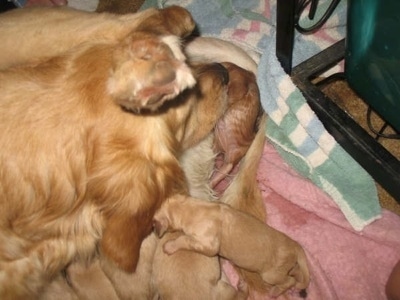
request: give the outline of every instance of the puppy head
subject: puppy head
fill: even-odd
[[[185,63],[185,57],[181,50],[179,37],[173,36],[166,36],[162,37],[148,32],[136,32],[129,37],[114,51],[113,60],[113,65],[107,87],[109,93],[117,104],[130,111],[139,112],[143,110],[154,111],[164,104],[164,102],[174,98],[185,89],[191,87],[195,84],[195,80],[190,69]]]
[[[228,98],[229,107],[225,115],[221,118],[217,124],[215,132],[216,142],[216,150],[225,154],[225,161],[235,165],[243,158],[254,139],[258,128],[259,119],[262,113],[259,91],[257,84],[255,75],[254,74],[231,63],[222,63],[229,73]]]
[[[164,202],[159,210],[154,214],[153,221],[153,228],[155,233],[161,238],[168,230],[172,229],[171,226],[175,225],[169,220],[173,220],[171,215],[180,213],[178,207],[182,207],[182,204],[187,200],[187,196],[181,194],[177,194],[167,199],[165,202]]]

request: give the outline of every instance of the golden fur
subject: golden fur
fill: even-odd
[[[222,64],[228,71],[229,75],[228,92],[228,107],[227,111],[222,118],[218,121],[214,131],[215,133],[215,148],[218,153],[222,154],[223,158],[223,163],[215,173],[211,181],[211,186],[214,187],[227,176],[245,155],[254,139],[257,131],[258,119],[262,112],[260,97],[255,74],[240,67],[232,63],[226,62]]]
[[[171,8],[163,12],[154,10],[137,16],[130,33],[124,37],[110,30],[110,39],[92,40],[87,32],[81,35],[89,41],[69,46],[70,38],[65,39],[60,26],[60,45],[52,48],[57,35],[50,35],[46,45],[55,58],[48,59],[41,55],[44,44],[33,39],[29,32],[49,24],[32,23],[20,52],[14,49],[13,68],[3,62],[0,74],[0,128],[3,133],[0,138],[1,150],[0,199],[0,295],[2,299],[23,299],[39,295],[47,283],[59,276],[59,272],[74,260],[89,260],[98,250],[106,261],[130,272],[136,269],[141,242],[151,231],[153,215],[164,199],[176,193],[187,192],[187,184],[178,159],[183,150],[196,144],[208,135],[226,108],[226,76],[221,66],[211,65],[194,67],[198,84],[196,89],[189,89],[159,110],[142,115],[131,114],[128,110],[136,110],[135,103],[142,103],[150,93],[140,94],[141,86],[133,89],[133,95],[126,96],[126,89],[131,90],[131,85],[122,84],[123,97],[115,96],[115,87],[131,75],[133,82],[143,80],[136,67],[147,70],[162,61],[160,73],[145,70],[146,78],[156,76],[156,80],[143,81],[145,88],[168,84],[161,92],[151,90],[150,95],[156,94],[160,105],[194,83],[191,74],[184,63],[175,38],[164,38],[161,33],[188,35],[193,28],[193,21],[183,13],[185,23],[174,26],[169,20],[163,28],[159,21],[165,12],[173,22],[183,22],[169,15],[182,12],[182,8]],[[68,11],[65,31],[69,32],[74,25],[79,37],[80,19],[85,19],[86,14],[76,13],[74,24],[69,16],[75,12]],[[0,39],[13,40],[8,30],[0,30]],[[18,19],[18,13],[12,14],[13,23],[23,19],[23,11]],[[145,101],[144,107],[151,111],[158,109],[147,105],[155,101],[151,98],[150,103]],[[29,57],[26,47],[28,43],[34,56]],[[62,23],[56,18],[50,18],[50,24]],[[43,14],[41,10],[32,10],[31,14]],[[128,63],[128,68],[124,69],[121,77],[119,72]],[[151,32],[140,32],[146,28],[152,28]],[[56,10],[58,14],[64,15],[64,10]]]
[[[160,34],[170,34],[186,38],[193,30],[195,25],[189,12],[183,8],[176,6],[172,6],[161,10],[152,8],[136,13],[117,15],[110,13],[95,13],[77,10],[66,7],[33,7],[8,11],[0,15],[0,35],[2,43],[0,61],[0,69],[24,63],[30,63],[57,56],[74,47],[83,43],[118,43],[129,34],[135,31],[145,31]]]
[[[172,7],[162,10],[151,9],[139,13],[120,16],[106,13],[96,14],[65,9],[26,9],[5,14],[0,17],[0,36],[3,40],[0,54],[0,69],[22,64],[37,64],[44,61],[57,61],[61,58],[49,60],[50,57],[59,56],[63,57],[68,50],[73,53],[78,49],[88,49],[90,44],[101,45],[108,47],[120,47],[138,32],[146,35],[136,39],[138,43],[148,38],[154,43],[154,34],[186,36],[193,30],[194,24],[189,13],[182,8]],[[117,265],[121,265],[121,257],[110,260],[104,254],[104,239],[101,244],[101,255],[87,262],[75,261],[67,270],[67,275],[63,276],[58,272],[45,272],[50,278],[36,277],[37,281],[32,281],[33,290],[40,293],[44,284],[52,279],[54,274],[55,281],[44,291],[43,297],[49,299],[60,291],[65,290],[64,296],[68,299],[93,299],[136,298],[145,299],[162,294],[167,295],[177,290],[181,280],[186,279],[187,288],[180,291],[181,295],[194,299],[202,299],[201,295],[218,295],[217,299],[224,298],[243,298],[246,293],[246,286],[241,281],[239,294],[230,286],[226,291],[217,257],[211,258],[197,253],[190,253],[190,261],[198,275],[191,279],[184,275],[189,267],[186,257],[180,258],[178,254],[166,256],[152,234],[142,244],[136,272],[131,274],[121,270]],[[198,74],[199,88],[184,91],[181,97],[167,104],[169,117],[160,118],[154,113],[134,117],[142,120],[146,130],[142,130],[142,121],[136,130],[137,136],[145,141],[141,148],[146,154],[140,169],[157,175],[155,183],[146,176],[140,176],[139,182],[132,183],[153,192],[152,187],[160,182],[160,175],[161,165],[169,170],[165,176],[176,180],[176,175],[183,178],[183,187],[165,186],[172,193],[188,187],[191,195],[202,195],[203,200],[215,198],[208,184],[203,180],[210,175],[210,164],[203,163],[213,161],[214,155],[210,152],[201,158],[198,154],[188,158],[184,164],[198,160],[201,169],[199,178],[197,172],[185,167],[183,173],[180,165],[176,168],[176,162],[182,151],[197,145],[215,124],[226,108],[225,94],[220,67],[214,65],[206,67],[196,67]],[[71,211],[67,202],[58,213],[63,217],[51,215],[45,216],[44,221],[51,220],[47,226],[49,235],[53,235],[53,229],[57,227],[59,222],[66,224],[74,223],[79,215],[78,231],[64,230],[69,236],[82,232],[89,246],[82,254],[93,255],[92,247],[101,237],[105,228],[110,225],[110,237],[121,228],[133,225],[122,222],[122,218],[112,218],[113,214],[124,206],[113,205],[110,213],[104,214],[103,207],[108,207],[106,201],[100,201],[101,213],[99,213],[98,198],[88,204],[83,196]],[[265,220],[265,213],[260,192],[256,183],[255,176],[264,141],[263,122],[254,142],[241,162],[239,172],[220,200]],[[184,47],[192,62],[214,62],[233,61],[241,67],[254,73],[257,65],[245,52],[229,43],[210,38],[199,38],[191,41]],[[1,234],[11,248],[21,252],[22,259],[16,264],[27,274],[33,270],[27,268],[26,249],[26,240],[13,235],[12,230],[5,230]],[[102,162],[102,175],[96,177],[103,184],[112,171],[108,166],[114,164],[125,171],[128,164],[114,159],[104,146],[113,140],[101,137],[99,147],[93,154],[110,154],[108,160]],[[130,185],[133,181],[112,174],[113,182],[99,193],[108,192],[113,196],[112,201],[120,195],[127,191],[117,189],[125,184]],[[70,172],[63,181],[68,182],[70,186],[80,181],[79,168],[86,163],[94,163],[84,156],[74,165],[76,173]],[[251,289],[265,290],[258,274],[239,270]],[[154,100],[141,96],[134,103],[140,103],[144,98],[144,109],[155,110],[171,98],[164,98],[158,94],[155,107],[151,106]],[[167,44],[176,63],[183,67],[176,42],[161,39],[156,45]],[[107,244],[114,245],[107,256],[119,254],[121,247],[129,246],[124,239],[131,237],[122,236],[118,241],[110,240]],[[123,152],[122,145],[136,145],[132,138],[117,136],[118,147],[114,147],[113,151]],[[122,125],[123,120],[112,120],[106,117],[101,120],[105,123],[93,132],[101,135],[109,130],[107,126],[115,121]],[[122,105],[127,109],[138,111],[142,110],[142,105],[130,106],[133,101],[118,101],[118,97],[113,97],[114,104]],[[163,68],[161,85],[171,83],[170,71],[171,67]],[[101,88],[92,89],[93,85],[79,85],[80,91],[101,94]],[[49,78],[61,86],[66,78],[54,79],[55,71],[42,79]],[[157,77],[144,82],[155,88],[160,82]],[[106,69],[93,63],[93,68],[82,74],[97,74],[97,68]],[[115,130],[115,135],[133,130],[127,123],[121,131]],[[90,139],[81,141],[80,146],[85,147],[95,140],[91,134]],[[92,231],[87,234],[84,230],[87,221],[91,221]],[[46,253],[38,249],[48,261],[52,258],[50,249]],[[75,82],[88,82],[86,75],[76,78]],[[105,84],[107,92],[112,93],[112,85],[109,80]],[[210,137],[201,144],[208,143],[205,149],[211,150]],[[65,110],[52,119],[64,119]],[[161,60],[171,55],[168,51],[163,51]],[[134,172],[127,175],[138,179],[140,174]],[[169,94],[178,93],[165,87],[161,95],[167,90]],[[192,293],[195,287],[202,288],[200,293]],[[111,69],[121,64],[117,61],[113,61]],[[63,264],[63,260],[53,257],[55,262]],[[71,124],[77,120],[73,116],[69,116]],[[139,80],[145,78],[136,73],[135,78]],[[58,205],[52,207],[51,213],[59,209]],[[61,163],[57,170],[62,170],[66,166]],[[50,144],[40,149],[53,149]],[[152,269],[150,264],[154,261],[157,268]],[[64,132],[73,140],[73,133]],[[151,77],[155,73],[148,72],[146,78]],[[71,253],[77,249],[67,246]],[[151,159],[158,157],[155,166]],[[98,106],[91,107],[97,114]],[[47,156],[43,155],[41,160],[46,162]],[[168,191],[162,190],[163,195],[168,196]],[[158,287],[153,284],[160,278]],[[61,103],[65,105],[63,101],[70,97],[63,97]],[[159,149],[160,142],[166,146]],[[32,294],[32,290],[26,290],[27,294]],[[119,186],[112,190],[114,183]],[[167,158],[172,156],[172,164]],[[67,161],[67,169],[72,168]],[[28,257],[35,258],[31,252]],[[152,257],[157,250],[158,256]],[[50,158],[56,155],[50,152]],[[71,152],[71,157],[78,153]],[[175,73],[173,79],[179,78]],[[197,153],[205,153],[204,149]],[[52,245],[56,245],[58,241],[54,241]],[[78,278],[90,279],[84,281]],[[68,110],[75,111],[76,107]],[[164,136],[166,131],[169,138]],[[178,67],[174,63],[172,68]],[[87,207],[81,211],[82,206]]]
[[[156,299],[160,296],[163,300],[168,298],[179,299],[245,299],[248,293],[269,291],[270,287],[264,284],[259,274],[240,270],[242,279],[239,283],[238,292],[228,284],[221,269],[219,257],[208,257],[198,253],[189,251],[178,252],[173,255],[167,255],[162,248],[163,243],[174,238],[175,233],[166,233],[160,241],[153,234],[146,238],[142,244],[139,261],[135,273],[129,274],[120,270],[108,261],[100,260],[100,264],[96,261],[87,267],[77,262],[67,269],[67,276],[70,286],[65,284],[65,279],[59,278],[46,289],[46,296],[50,295],[47,299],[52,299],[51,295],[62,294],[64,300],[74,299],[69,295],[79,295],[80,299],[105,299],[109,300],[118,299]],[[265,211],[260,192],[256,184],[255,177],[259,160],[261,156],[264,142],[265,116],[259,124],[259,129],[255,139],[241,163],[238,173],[220,200],[236,206],[240,209],[256,215],[260,219],[265,220]],[[215,155],[212,151],[213,135],[211,134],[199,144],[185,151],[181,157],[182,166],[188,182],[190,194],[201,199],[217,200],[210,187],[209,182],[213,167]],[[80,281],[82,277],[98,279],[98,281],[90,280]],[[187,269],[191,269],[191,276],[187,276]],[[83,298],[82,291],[86,292],[87,296]],[[60,293],[60,286],[64,288],[64,292]],[[108,284],[104,283],[105,278],[109,280]],[[114,297],[109,296],[114,293]]]
[[[235,265],[246,270],[259,273],[265,282],[271,286],[270,295],[276,297],[292,287],[303,289],[307,288],[309,281],[309,273],[305,253],[299,244],[284,234],[270,227],[263,222],[250,215],[235,209],[223,203],[213,203],[181,195],[176,195],[166,201],[154,216],[155,228],[158,235],[163,236],[166,231],[178,231],[174,238],[163,243],[163,249],[166,254],[173,255],[180,250],[191,250],[212,257],[218,255],[229,260]],[[248,254],[249,249],[252,254]]]

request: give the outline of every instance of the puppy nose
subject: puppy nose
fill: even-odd
[[[216,63],[214,64],[217,72],[221,75],[221,79],[223,84],[226,85],[229,83],[229,73],[227,69],[221,64],[220,63]]]

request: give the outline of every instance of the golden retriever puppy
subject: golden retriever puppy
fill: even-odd
[[[176,6],[172,6],[161,10],[152,8],[136,13],[121,15],[106,13],[97,13],[81,11],[66,7],[34,7],[8,11],[0,15],[0,38],[2,42],[0,49],[0,69],[4,69],[10,66],[44,60],[59,55],[76,46],[86,42],[109,43],[118,43],[133,31],[149,31],[159,34],[165,34],[186,37],[193,31],[195,24],[189,12],[183,8]]]
[[[219,153],[223,153],[223,163],[215,173],[211,181],[211,186],[214,187],[229,174],[238,163],[244,157],[255,137],[257,130],[258,119],[262,112],[260,97],[255,75],[251,72],[243,69],[232,63],[225,62],[223,65],[229,72],[228,94],[228,110],[218,122],[215,129],[215,150]]]
[[[163,250],[162,244],[168,242],[177,238],[179,234],[175,233],[168,233],[160,240],[154,257],[153,266],[154,270],[152,278],[157,288],[159,298],[164,300],[187,299],[200,300],[205,299],[222,300],[247,299],[248,293],[248,289],[247,285],[244,281],[240,281],[237,291],[224,277],[218,257],[209,257],[201,253],[197,253],[192,251],[181,251],[175,256],[166,254]]]
[[[293,286],[300,290],[305,289],[309,284],[309,273],[306,256],[301,246],[283,233],[276,230],[250,215],[234,209],[224,203],[212,203],[181,195],[176,195],[166,201],[154,216],[154,225],[157,233],[160,237],[167,231],[180,231],[175,239],[169,239],[163,246],[163,250],[170,255],[180,250],[190,250],[209,256],[219,255],[227,259],[237,266],[246,270],[259,273],[265,282],[272,286],[269,294],[275,298]]]
[[[203,93],[195,98],[179,97],[145,116],[131,113],[145,98],[145,106],[174,96],[194,83],[193,77],[182,60],[184,55],[179,51],[178,38],[161,36],[152,33],[136,31],[118,43],[84,43],[57,57],[35,64],[8,68],[0,73],[0,127],[3,133],[0,139],[1,151],[0,208],[0,295],[2,299],[22,299],[40,294],[43,287],[74,259],[90,259],[99,247],[99,252],[121,269],[131,272],[136,268],[141,242],[152,230],[152,215],[166,198],[178,192],[186,193],[187,185],[178,158],[183,150],[196,144],[210,132],[226,108],[226,70],[217,64],[197,68],[198,77],[204,76],[200,90],[213,90],[212,94]],[[141,79],[141,68],[150,80],[139,87],[132,87],[131,83]],[[161,71],[153,73],[152,66],[157,68],[159,62]],[[147,93],[140,94],[143,86]]]
[[[176,233],[167,233],[158,241],[152,267],[152,281],[157,290],[157,294],[160,299],[191,299],[196,300],[209,299],[213,299],[217,300],[221,299],[247,299],[248,293],[248,287],[245,281],[241,280],[237,288],[232,286],[225,277],[218,257],[209,257],[202,254],[191,251],[182,251],[173,255],[168,255],[162,250],[162,245],[169,240],[176,238]],[[207,137],[207,138],[197,145],[185,151],[180,159],[188,184],[189,194],[204,200],[217,201],[217,197],[212,189],[210,185],[210,179],[214,168],[215,156],[213,151],[214,133]],[[188,276],[188,270],[190,270],[190,276]]]

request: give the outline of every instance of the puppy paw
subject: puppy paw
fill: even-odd
[[[178,248],[174,240],[170,240],[166,242],[165,242],[163,246],[163,250],[165,254],[171,255],[179,250],[179,246]]]
[[[189,68],[185,63],[185,57],[181,50],[179,39],[175,36],[168,36],[162,37],[148,33],[137,33],[129,39],[125,45],[115,51],[114,56],[114,66],[108,82],[108,90],[110,94],[118,104],[128,110],[135,112],[140,112],[144,110],[153,112],[159,108],[167,101],[173,99],[184,90],[195,85],[195,80]]]

